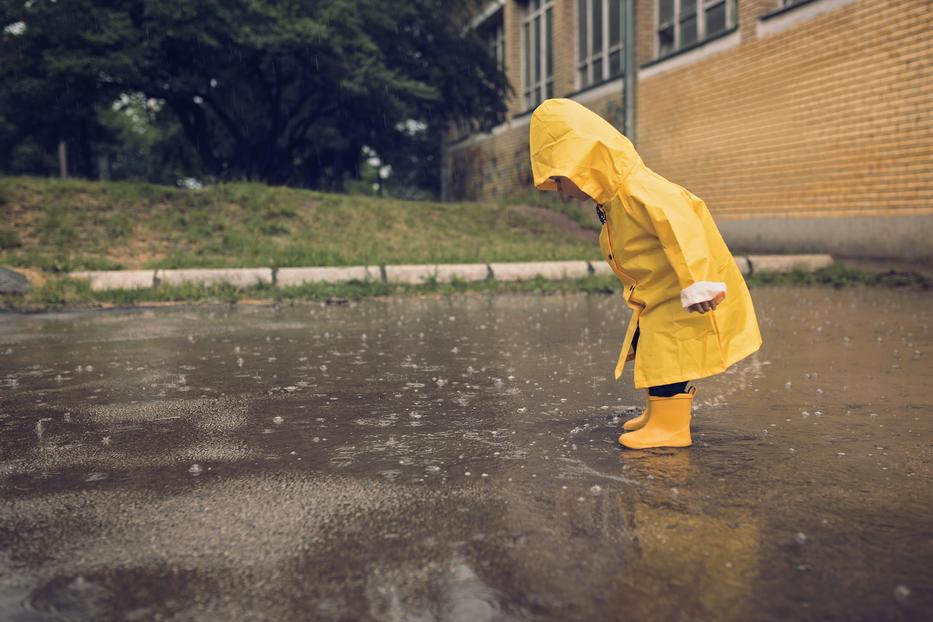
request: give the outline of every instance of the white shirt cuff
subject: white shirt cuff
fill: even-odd
[[[699,281],[682,290],[680,296],[682,305],[685,309],[696,303],[709,301],[713,299],[718,295],[726,292],[726,284],[721,282]]]

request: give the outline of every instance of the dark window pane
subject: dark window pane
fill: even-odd
[[[546,36],[544,45],[546,50],[546,76],[549,77],[553,76],[553,66],[552,43],[552,10],[548,9],[546,12]]]
[[[588,66],[583,66],[579,71],[580,82],[581,88],[585,88],[589,85],[588,72]]]
[[[674,0],[659,0],[658,8],[659,20],[659,25],[663,25],[672,20],[674,16]]]
[[[609,56],[609,67],[610,77],[614,77],[621,74],[621,55],[620,51],[614,51]]]
[[[588,56],[587,37],[587,12],[586,10],[587,0],[578,0],[578,60],[583,60]]]
[[[533,29],[533,33],[534,43],[533,50],[535,70],[534,75],[534,82],[536,83],[540,81],[541,77],[541,48],[540,25],[540,16],[534,18]]]
[[[604,79],[603,72],[603,62],[602,57],[596,57],[593,61],[593,82],[598,83]]]
[[[613,46],[619,43],[621,30],[621,2],[625,0],[609,0],[609,13],[608,17],[609,23],[609,47]]]
[[[529,24],[525,23],[523,27],[524,31],[524,70],[524,86],[529,86],[531,82],[531,54],[530,37]]]
[[[545,98],[549,98],[553,97],[553,82],[548,82],[546,86],[546,93]]]
[[[674,50],[674,29],[673,25],[671,25],[659,31],[658,36],[658,52],[659,56],[665,56]]]
[[[592,0],[592,51],[599,54],[602,50],[603,41],[602,36],[602,0]]]
[[[681,48],[689,46],[697,42],[697,22],[696,15],[685,20],[681,20],[681,42],[680,46]]]
[[[696,15],[697,11],[697,0],[681,0],[681,19],[689,16]]]
[[[723,31],[726,29],[726,4],[723,2],[712,7],[707,7],[706,12],[706,32],[707,36],[711,36]]]

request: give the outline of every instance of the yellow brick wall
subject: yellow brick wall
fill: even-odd
[[[758,216],[933,213],[933,15],[928,0],[860,0],[758,40],[759,17],[777,7],[777,0],[739,0],[740,43],[734,48],[638,81],[638,149],[649,166],[704,198],[717,216],[745,218]],[[452,198],[477,199],[525,193],[530,186],[527,115],[510,120],[515,128],[450,149]],[[562,96],[574,92],[574,0],[554,0],[555,92]],[[638,0],[638,58],[643,64],[654,57],[654,0]],[[505,9],[515,25],[507,28],[508,63],[516,65],[520,79],[520,6],[511,0]],[[618,93],[586,104],[621,127],[621,89]],[[511,115],[521,114],[519,81],[515,100]]]

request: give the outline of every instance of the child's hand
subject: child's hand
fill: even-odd
[[[722,292],[710,300],[696,303],[686,308],[691,312],[705,313],[712,310],[715,310],[725,297],[725,292]]]

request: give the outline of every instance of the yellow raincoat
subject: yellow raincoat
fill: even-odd
[[[606,218],[598,240],[604,257],[624,286],[623,298],[633,312],[615,370],[615,379],[621,376],[626,360],[635,359],[635,388],[643,388],[698,379],[726,371],[728,367],[759,349],[762,340],[748,289],[704,202],[687,190],[667,180],[646,167],[628,139],[598,115],[570,99],[553,99],[544,101],[533,113],[530,125],[530,153],[535,187],[544,190],[557,190],[551,177],[566,176],[601,206]],[[688,311],[682,306],[681,292],[694,284],[710,282],[726,285],[726,297],[716,310],[702,314]],[[634,333],[641,326],[635,355],[629,354]]]

